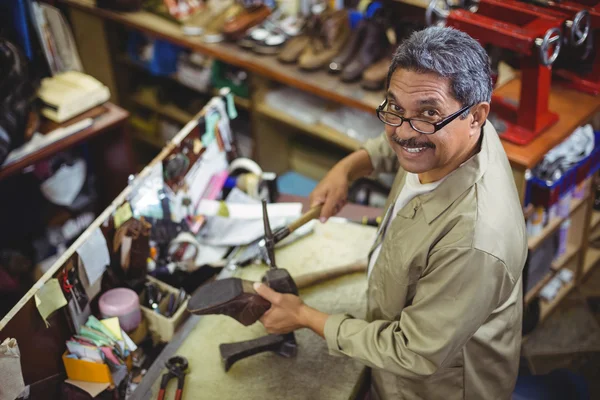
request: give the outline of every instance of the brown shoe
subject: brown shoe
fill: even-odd
[[[234,18],[245,10],[239,3],[235,3],[217,15],[205,26],[204,30],[204,34],[202,37],[202,41],[206,43],[217,43],[223,41],[225,38],[223,34],[223,28],[226,22]]]
[[[309,45],[302,53],[299,58],[298,63],[300,68],[306,70],[315,70],[321,68],[329,63],[343,48],[350,36],[350,30],[348,16],[346,10],[336,10],[338,11],[326,12],[321,16],[321,23],[316,25],[315,29],[310,30],[309,35],[311,39]]]
[[[367,90],[375,91],[383,89],[386,81],[390,65],[392,61],[391,54],[381,59],[367,68],[362,75],[361,87]]]
[[[384,22],[379,19],[367,19],[365,22],[366,26],[364,32],[364,37],[359,49],[348,64],[344,66],[341,77],[341,80],[345,82],[352,82],[360,79],[364,71],[372,64],[384,57],[390,45],[389,41],[386,34],[386,28]]]
[[[227,21],[223,27],[223,32],[226,37],[231,40],[237,40],[243,38],[245,35],[247,30],[262,23],[271,13],[270,8],[264,5],[259,5],[259,6],[248,9],[238,15],[234,18]]]
[[[271,304],[266,300],[256,293],[253,287],[253,282],[236,278],[228,278],[211,282],[202,286],[193,294],[188,303],[188,311],[193,314],[200,315],[210,315],[214,314],[230,316],[246,326],[252,325],[270,308]]]
[[[352,32],[350,37],[343,49],[337,56],[332,59],[329,65],[329,72],[334,73],[340,73],[347,64],[351,62],[351,60],[360,48],[360,46],[364,38],[367,25],[367,21],[363,18]]]
[[[283,63],[289,64],[296,63],[298,59],[309,43],[310,39],[307,35],[302,35],[289,39],[283,48],[278,55],[278,60]]]

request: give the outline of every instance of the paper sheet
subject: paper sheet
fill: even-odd
[[[207,217],[205,224],[197,237],[200,242],[206,245],[217,246],[235,246],[248,244],[264,236],[264,225],[262,219],[249,219],[229,218],[215,216],[211,217]],[[289,218],[273,217],[269,219],[273,231],[282,226],[285,226],[290,220]]]
[[[122,333],[121,335],[121,330],[118,317],[112,317],[114,318],[109,318],[101,320],[101,323],[119,340],[123,340]]]
[[[130,204],[126,202],[115,211],[114,218],[114,222],[115,230],[119,228],[122,224],[128,220],[133,217],[133,215]]]
[[[229,246],[212,246],[208,245],[200,244],[198,254],[195,260],[195,264],[200,266],[205,265],[212,264],[219,261],[223,259],[229,250]]]
[[[21,367],[20,352],[16,339],[7,338],[0,345],[0,377],[1,382],[0,387],[0,399],[14,399],[22,393],[25,388]]]
[[[81,381],[71,380],[67,379],[65,382],[72,385],[77,387],[87,392],[90,396],[95,397],[97,396],[109,387],[111,385],[108,383],[96,383]]]
[[[228,204],[232,204],[236,203],[241,204],[262,204],[258,199],[253,198],[241,190],[236,187],[234,187],[230,192],[225,201]]]
[[[77,252],[81,258],[85,269],[88,280],[90,285],[94,285],[102,276],[106,268],[110,263],[110,257],[106,241],[100,229],[96,228],[83,244],[77,249]]]
[[[49,325],[47,321],[48,316],[58,309],[67,305],[67,301],[63,293],[57,278],[52,278],[45,283],[35,294],[35,302],[39,312],[48,328]]]
[[[122,336],[125,342],[127,349],[128,349],[132,352],[138,349],[136,345],[128,335],[121,329]]]
[[[81,359],[87,359],[95,362],[104,363],[103,359],[99,349],[96,347],[88,346],[71,341],[66,342],[67,348],[71,354],[75,354]]]
[[[262,220],[262,204],[247,204],[231,203],[227,202],[227,206],[230,218],[239,219]],[[274,203],[267,205],[267,209],[270,219],[281,217],[288,218],[297,218],[301,215],[302,207],[302,203]],[[202,200],[199,206],[198,214],[209,216],[213,216],[218,215],[220,204],[222,202],[210,200]]]
[[[219,150],[216,141],[213,141],[207,148],[200,158],[189,171],[185,178],[185,180],[189,188],[189,195],[195,208],[198,204],[208,185],[212,176],[227,169],[228,165],[225,153]]]

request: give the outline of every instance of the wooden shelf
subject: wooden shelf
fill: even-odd
[[[545,320],[551,313],[570,292],[575,286],[575,278],[570,283],[564,284],[559,290],[555,298],[550,302],[543,300],[540,301],[540,321]]]
[[[128,57],[124,55],[121,55],[116,58],[118,62],[136,69],[139,70],[144,71],[149,74],[150,73],[146,68],[139,64],[133,61]],[[234,95],[234,103],[238,108],[247,109],[251,108],[251,100]],[[207,95],[211,93],[200,91],[195,88],[188,86],[179,80],[176,75],[169,75],[165,76],[161,76],[161,78],[166,78],[185,87],[195,91],[202,94]],[[210,92],[214,95],[218,95],[219,88],[213,88]]]
[[[548,223],[543,229],[540,234],[537,235],[528,239],[528,246],[530,251],[534,251],[542,242],[557,230],[560,226],[567,218],[554,218],[548,222]],[[576,210],[587,202],[589,197],[589,193],[588,195],[581,199],[574,199],[571,203],[569,215],[573,214]]]
[[[159,114],[182,124],[186,124],[193,119],[193,115],[186,112],[171,104],[160,104],[154,96],[141,93],[136,93],[131,96],[132,101],[141,106],[149,109]]]
[[[597,264],[600,260],[600,250],[590,246],[588,246],[583,266],[582,278],[584,278]]]
[[[303,131],[312,136],[320,138],[347,150],[354,151],[360,148],[361,144],[360,142],[326,125],[320,123],[314,124],[307,124],[281,111],[275,109],[263,102],[258,102],[255,106],[254,110],[263,115],[291,126]]]
[[[590,228],[590,230],[594,230],[600,223],[600,211],[593,210],[592,214]]]
[[[527,304],[533,300],[539,293],[547,283],[549,283],[559,270],[571,261],[577,254],[580,250],[580,247],[573,245],[567,247],[567,249],[564,255],[552,262],[551,268],[543,279],[542,279],[530,290],[526,293],[525,298],[525,303]]]

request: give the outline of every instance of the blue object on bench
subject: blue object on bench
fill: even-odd
[[[308,197],[317,185],[317,181],[293,171],[289,171],[282,174],[277,178],[278,189],[279,193],[291,195],[295,195],[304,197]]]
[[[558,369],[544,375],[519,376],[513,394],[512,400],[590,400],[590,395],[587,382],[582,376],[566,369]]]

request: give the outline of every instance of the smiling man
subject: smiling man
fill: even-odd
[[[367,296],[368,310],[366,321],[347,315],[328,315],[306,305],[296,296],[279,294],[264,285],[256,285],[257,292],[273,304],[260,320],[270,333],[283,333],[306,326],[324,337],[332,354],[351,357],[371,367],[371,397],[375,399],[510,399],[517,375],[521,338],[522,294],[521,272],[526,259],[527,245],[523,215],[508,160],[495,130],[487,120],[492,90],[488,56],[478,42],[461,32],[448,28],[429,28],[415,33],[400,45],[390,66],[386,97],[376,112],[385,126],[385,134],[339,162],[320,183],[311,196],[313,204],[324,203],[321,218],[325,219],[339,211],[346,200],[349,182],[363,176],[385,172],[397,172],[389,198],[385,216],[370,255]]]

